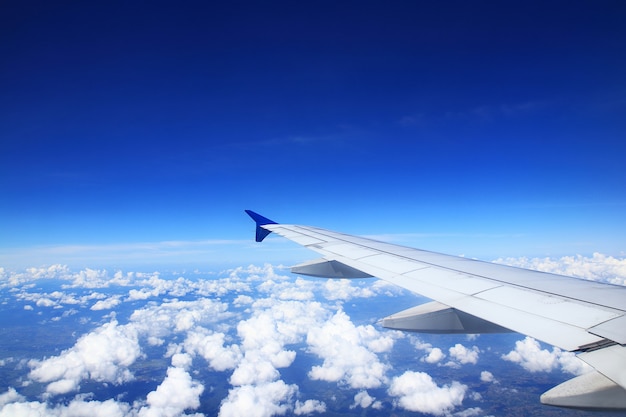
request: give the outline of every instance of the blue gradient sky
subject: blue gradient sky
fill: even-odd
[[[310,224],[353,233],[379,235],[413,246],[488,259],[500,256],[537,256],[600,252],[622,256],[626,250],[626,135],[626,6],[623,1],[451,2],[181,2],[10,2],[2,5],[0,54],[0,261],[7,264],[21,256],[36,265],[52,260],[32,248],[59,248],[59,261],[68,262],[69,247],[124,251],[124,245],[165,241],[188,242],[229,240],[223,247],[214,242],[212,259],[239,261],[262,257],[254,247],[233,243],[251,240],[254,228],[242,209],[250,208],[278,221]]]

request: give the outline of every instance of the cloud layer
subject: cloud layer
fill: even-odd
[[[28,415],[163,416],[200,415],[241,416],[308,415],[335,411],[371,409],[387,413],[406,411],[437,415],[481,416],[485,398],[476,390],[486,385],[503,388],[508,376],[484,369],[484,356],[532,373],[559,371],[577,375],[586,371],[585,365],[570,353],[544,347],[532,338],[524,338],[506,347],[502,354],[479,340],[455,336],[428,339],[381,329],[371,323],[382,316],[374,310],[369,318],[353,319],[349,311],[367,312],[372,301],[412,300],[412,296],[378,280],[317,280],[292,277],[269,265],[242,267],[212,275],[165,278],[158,274],[87,269],[76,272],[57,265],[15,273],[0,269],[0,287],[7,306],[14,302],[16,310],[37,319],[37,323],[78,323],[88,330],[76,336],[70,346],[28,358],[0,357],[0,366],[25,370],[0,397],[0,416]],[[579,268],[607,280],[618,281],[625,276],[608,277],[595,266]],[[150,381],[150,388],[128,397],[128,387]],[[615,260],[595,256],[593,262],[608,259],[607,270],[615,272]],[[466,366],[470,375],[461,382],[454,376]],[[219,392],[212,412],[203,407]],[[146,381],[145,369],[148,365],[154,369]],[[410,356],[394,359],[405,348]],[[321,394],[328,390],[335,392],[333,396]]]

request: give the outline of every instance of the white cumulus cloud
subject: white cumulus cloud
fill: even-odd
[[[106,299],[97,301],[91,308],[91,310],[95,311],[100,310],[111,309],[117,306],[121,303],[120,298],[119,296],[113,296]]]
[[[182,415],[183,411],[190,409],[195,409],[200,406],[200,402],[199,398],[204,389],[202,384],[192,379],[189,373],[182,368],[176,367],[170,367],[167,371],[167,376],[158,387],[147,395],[147,406],[142,407],[139,411],[139,417],[176,417]]]
[[[525,369],[531,372],[548,372],[560,367],[564,371],[575,375],[579,375],[589,371],[590,367],[570,352],[565,352],[555,347],[550,351],[546,349],[541,349],[540,343],[531,337],[527,337],[523,340],[517,341],[514,350],[502,356],[503,359],[520,364]]]
[[[314,413],[322,413],[326,412],[326,403],[316,400],[307,400],[301,403],[298,399],[295,404],[294,414],[299,415],[308,415]]]
[[[230,369],[234,369],[240,362],[242,358],[242,352],[237,344],[225,345],[225,333],[214,332],[200,327],[188,332],[184,345],[186,351],[193,355],[197,354],[203,357],[209,364],[209,366],[217,371],[224,371]]]
[[[491,372],[487,371],[482,371],[480,375],[480,380],[487,383],[494,382],[494,383],[497,382],[494,376]]]
[[[432,364],[437,363],[444,359],[446,356],[440,348],[431,348],[429,353],[422,359],[426,362]]]
[[[476,364],[478,360],[479,352],[478,347],[474,346],[472,348],[468,348],[462,345],[457,343],[454,347],[449,348],[449,353],[451,358],[457,361],[462,364]]]
[[[20,396],[16,397],[12,396],[8,402],[3,405],[2,398],[0,394],[0,417],[76,417],[80,416],[99,417],[126,417],[133,414],[129,405],[111,399],[104,401],[88,401],[78,398],[71,401],[66,405],[51,406],[46,403],[33,401],[27,402]],[[11,388],[7,394],[11,394]]]
[[[236,387],[230,390],[228,396],[222,403],[219,413],[219,417],[267,417],[285,414],[291,407],[290,403],[297,390],[297,385],[289,385],[281,380],[255,385],[244,385]]]
[[[48,383],[47,392],[51,394],[61,394],[76,390],[83,379],[92,379],[98,381],[119,384],[131,380],[133,376],[127,368],[140,356],[141,351],[136,330],[131,326],[119,326],[116,321],[111,321],[80,338],[73,347],[64,351],[60,355],[40,361],[35,360],[30,362],[31,369],[30,378],[43,383]]]
[[[457,406],[461,405],[468,387],[456,381],[449,385],[439,386],[435,383],[430,375],[422,372],[406,371],[405,373],[393,379],[388,390],[389,395],[396,397],[395,405],[406,410],[436,415],[442,415],[447,414]]]
[[[374,397],[373,397],[365,390],[360,390],[354,397],[354,403],[349,407],[352,409],[357,407],[366,408],[371,407],[375,409],[379,409],[382,408],[382,404],[380,401],[376,401]]]
[[[353,388],[377,388],[387,380],[385,373],[389,366],[381,362],[375,352],[383,352],[393,347],[393,339],[377,331],[371,326],[355,326],[345,312],[339,310],[333,317],[321,326],[310,329],[307,336],[309,350],[325,360],[321,366],[314,366],[309,373],[309,377],[315,380],[340,381]]]
[[[523,257],[519,258],[502,258],[498,259],[494,262],[535,270],[569,276],[572,276],[597,281],[601,281],[619,285],[626,285],[626,258],[619,258],[599,253],[594,253],[590,258],[582,255],[566,256],[559,258],[527,258]]]

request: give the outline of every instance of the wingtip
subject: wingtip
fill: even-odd
[[[245,210],[246,213],[255,221],[256,225],[256,234],[255,238],[256,242],[261,242],[265,237],[272,232],[261,227],[268,224],[277,224],[277,223],[251,210]]]

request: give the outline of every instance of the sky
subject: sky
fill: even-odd
[[[12,336],[0,339],[0,415],[112,416],[433,415],[461,417],[513,415],[574,416],[577,412],[540,406],[540,393],[586,370],[573,355],[518,334],[470,336],[406,334],[382,329],[377,320],[426,300],[376,279],[345,281],[302,278],[289,273],[286,267],[318,256],[276,236],[254,243],[254,224],[243,211],[248,208],[279,222],[312,225],[410,246],[622,285],[626,284],[626,164],[626,5],[621,1],[318,1],[312,2],[6,1],[0,7],[0,333]]]
[[[204,264],[302,260],[301,253],[274,241],[264,250],[250,243],[254,227],[242,210],[253,209],[276,221],[313,225],[443,252],[490,260],[507,256],[624,255],[626,123],[626,7],[622,1],[549,1],[513,2],[479,1],[162,2],[65,2],[4,1],[0,23],[0,264],[15,269],[61,263],[79,267],[161,263]]]

